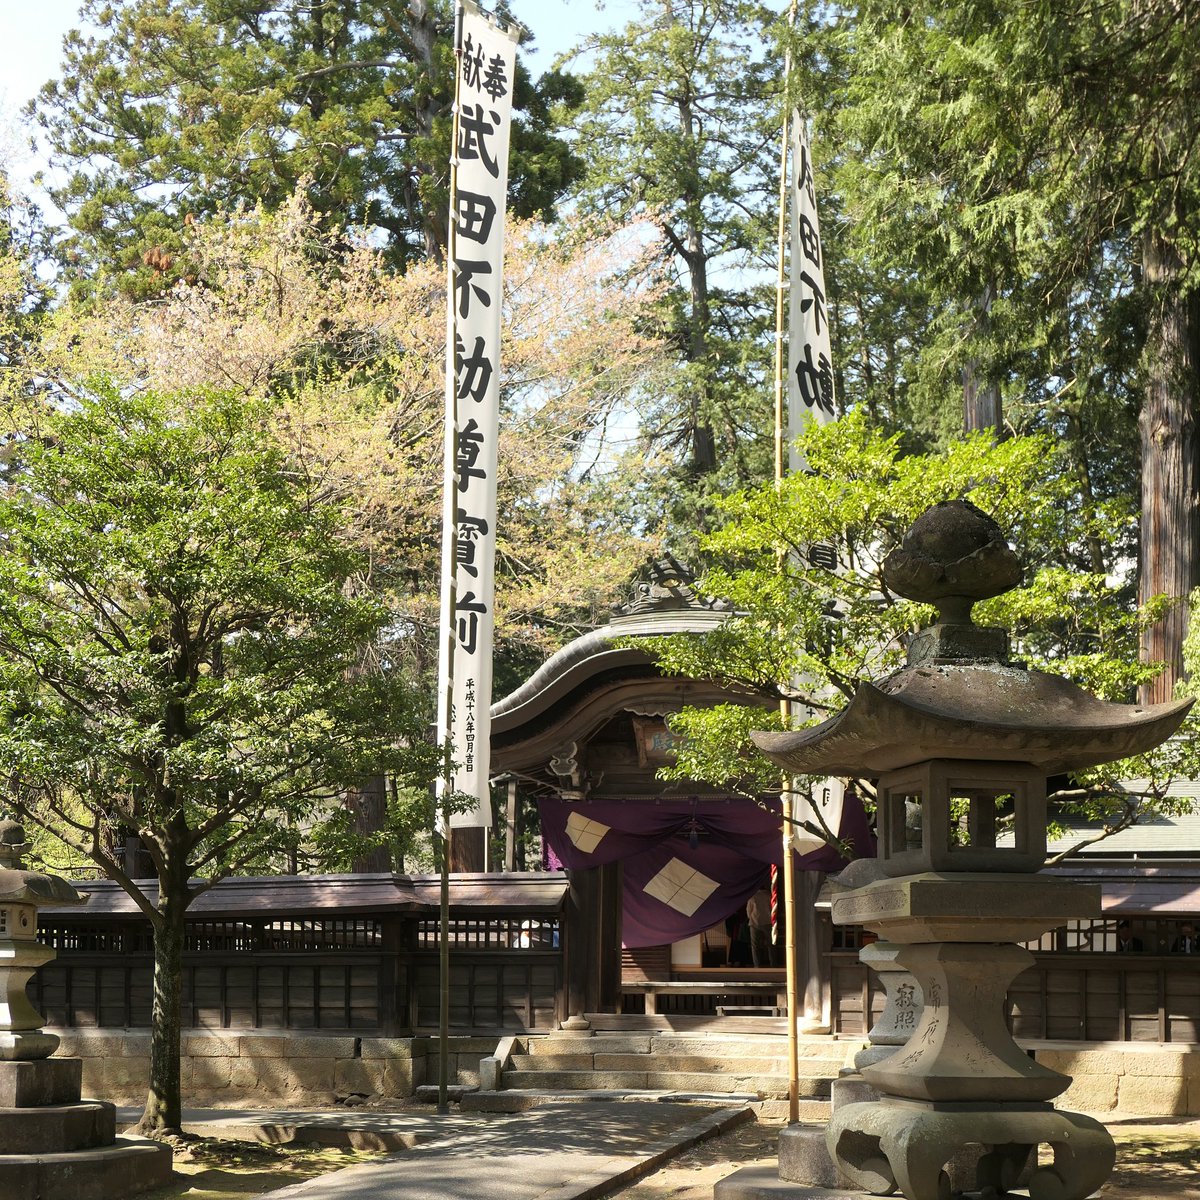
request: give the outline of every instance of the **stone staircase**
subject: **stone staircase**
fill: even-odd
[[[761,1115],[787,1116],[788,1065],[785,1023],[780,1019],[588,1015],[593,1027],[583,1033],[566,1031],[513,1039],[511,1051],[500,1065],[500,1089],[509,1093],[552,1094],[590,1092],[646,1094],[676,1098],[726,1098],[758,1106]],[[802,1038],[799,1047],[799,1092],[803,1120],[827,1118],[831,1083],[854,1048],[826,1037]]]

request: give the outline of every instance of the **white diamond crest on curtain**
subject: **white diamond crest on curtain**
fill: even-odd
[[[646,893],[686,916],[690,916],[719,888],[719,883],[677,858],[673,858],[643,887]]]
[[[565,828],[567,835],[573,844],[583,853],[593,853],[611,827],[594,819],[588,818],[577,812],[571,812],[567,818]]]

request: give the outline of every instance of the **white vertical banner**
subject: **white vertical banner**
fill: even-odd
[[[831,344],[812,159],[806,121],[800,110],[795,110],[790,123],[791,174],[789,191],[790,225],[790,266],[787,393],[787,413],[790,472],[803,471],[806,467],[793,443],[810,420],[825,425],[835,416]]]
[[[489,827],[492,820],[489,788],[494,616],[494,569],[497,510],[496,489],[504,225],[517,27],[504,27],[469,0],[460,0],[461,24],[448,245],[446,407],[441,606],[442,648],[439,664],[438,734],[440,745],[449,740],[454,769],[450,780],[439,780],[439,793],[449,789],[474,798],[472,809],[451,815],[451,827]]]
[[[835,418],[831,341],[811,146],[805,115],[795,109],[790,122],[790,263],[787,433],[789,448],[789,472],[807,471],[807,465],[794,443],[809,422],[825,425]],[[801,855],[823,848],[825,841],[801,828],[803,823],[838,835],[844,799],[844,781],[831,777],[813,783],[812,798],[799,792],[793,794],[794,831],[791,844]],[[828,544],[817,543],[807,547],[807,557],[814,565],[837,569],[836,549]]]

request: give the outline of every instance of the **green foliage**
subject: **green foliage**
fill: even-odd
[[[9,368],[40,329],[52,290],[38,275],[38,249],[42,233],[40,216],[32,205],[14,192],[5,174],[4,164],[0,161],[0,369]]]
[[[0,764],[21,812],[103,867],[155,919],[154,906],[125,874],[112,849],[126,830],[140,836],[155,864],[164,895],[183,903],[224,875],[292,850],[337,803],[338,791],[384,769],[423,783],[434,770],[422,737],[426,715],[375,652],[390,615],[361,572],[365,560],[342,542],[340,509],[322,498],[322,481],[295,468],[270,434],[271,405],[213,392],[129,395],[101,383],[68,411],[42,412],[26,424],[0,500]]]
[[[755,750],[750,740],[752,731],[783,729],[784,722],[780,711],[734,704],[723,704],[704,709],[687,708],[670,719],[671,731],[681,738],[673,765],[660,769],[659,776],[669,780],[719,780],[740,794],[757,797],[779,788],[779,770]]]
[[[257,201],[276,209],[305,178],[313,206],[340,224],[376,230],[395,266],[438,251],[445,243],[454,71],[451,6],[443,0],[423,0],[400,6],[342,0],[266,4],[259,0],[86,0],[81,13],[88,33],[73,31],[66,39],[61,80],[49,82],[29,108],[66,183],[51,190],[55,202],[69,217],[71,229],[58,248],[59,257],[81,292],[112,280],[128,295],[155,295],[191,270],[181,252],[186,221]],[[555,200],[580,171],[579,162],[551,127],[550,107],[578,103],[580,87],[569,76],[553,71],[535,85],[521,66],[516,81],[509,210],[520,216],[552,217]]]
[[[1200,776],[1200,720],[1191,712],[1182,727],[1169,741],[1148,753],[1077,773],[1069,786],[1051,797],[1063,815],[1070,816],[1074,825],[1084,822],[1083,836],[1058,858],[1065,857],[1134,825],[1144,818],[1177,816],[1191,812],[1193,805],[1191,798],[1170,793],[1172,785],[1181,780],[1194,780]],[[1065,826],[1061,821],[1052,821],[1049,831],[1052,838],[1064,832]]]
[[[1152,364],[1143,360],[1143,348],[1163,306],[1143,266],[1146,237],[1156,230],[1171,240],[1184,268],[1165,288],[1191,290],[1193,228],[1178,215],[1196,208],[1195,108],[1188,100],[1196,85],[1195,25],[1172,4],[1011,2],[896,5],[862,0],[800,30],[793,44],[799,88],[819,116],[818,155],[833,220],[824,223],[841,393],[916,444],[945,444],[961,427],[961,383],[997,389],[1008,429],[1049,432],[1062,442],[1082,494],[1098,501],[1138,495],[1137,412]],[[1109,568],[1134,551],[1132,530],[1117,545],[1092,545],[1094,570]]]
[[[964,439],[936,455],[903,455],[898,436],[886,437],[858,413],[827,426],[810,428],[799,441],[814,472],[731,496],[720,505],[725,524],[704,539],[706,548],[720,563],[700,581],[704,592],[731,601],[738,615],[707,636],[648,640],[662,667],[672,673],[731,682],[792,703],[800,724],[812,723],[840,708],[864,680],[878,680],[902,665],[907,638],[930,619],[933,610],[892,595],[882,578],[881,564],[917,516],[936,501],[965,497],[996,517],[1027,566],[1024,585],[975,609],[980,624],[1005,624],[1013,635],[1014,655],[1030,665],[1065,674],[1111,698],[1125,700],[1158,668],[1137,663],[1137,641],[1143,617],[1130,609],[1128,589],[1088,569],[1087,542],[1114,539],[1133,516],[1116,504],[1084,507],[1065,456],[1047,436],[1029,436],[994,444],[984,435]],[[768,727],[772,716],[759,708],[686,710],[673,726],[687,736],[679,769],[722,786],[737,786],[746,776],[760,783],[779,774],[749,746],[747,730]],[[808,553],[815,542],[834,548],[837,566],[816,564]]]
[[[764,404],[772,363],[773,289],[761,286],[763,267],[772,265],[778,178],[778,68],[766,50],[776,15],[764,5],[740,0],[664,4],[646,0],[625,28],[593,39],[583,47],[595,55],[582,106],[571,122],[588,161],[579,197],[581,211],[608,220],[615,214],[644,216],[656,228],[658,269],[667,287],[659,312],[678,366],[665,390],[642,416],[638,463],[661,453],[659,480],[640,495],[645,521],[670,520],[679,552],[690,554],[692,530],[704,522],[710,494],[765,477],[770,472],[769,404]]]

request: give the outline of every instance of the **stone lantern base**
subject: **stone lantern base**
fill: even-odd
[[[857,1187],[871,1195],[890,1195],[897,1189],[914,1200],[951,1200],[954,1188],[943,1166],[970,1143],[986,1150],[975,1166],[975,1186],[983,1196],[1002,1196],[1014,1187],[1028,1164],[1031,1147],[1046,1143],[1053,1152],[1053,1164],[1036,1167],[1029,1179],[1029,1196],[1035,1200],[1085,1200],[1107,1180],[1116,1159],[1112,1138],[1101,1123],[1085,1115],[1055,1110],[1049,1105],[1008,1105],[998,1108],[985,1104],[924,1102],[884,1097],[877,1103],[845,1106],[832,1118],[826,1139],[841,1171]]]
[[[144,1138],[116,1135],[114,1106],[106,1102],[81,1099],[82,1060],[75,1058],[46,1058],[35,1061],[0,1061],[0,1195],[6,1200],[121,1200],[170,1181],[173,1152],[168,1145]]]

